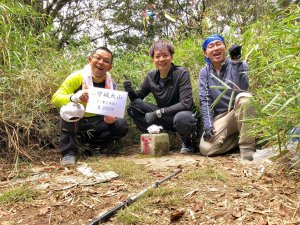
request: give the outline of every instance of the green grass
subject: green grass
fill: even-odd
[[[91,167],[98,171],[113,171],[117,173],[120,177],[120,178],[124,178],[129,181],[131,180],[136,181],[143,181],[144,184],[148,184],[150,185],[152,179],[151,178],[146,171],[147,171],[145,167],[141,165],[135,164],[134,162],[125,159],[112,157],[112,158],[99,159],[99,158],[92,159],[88,159],[88,162],[90,162]]]
[[[162,211],[168,208],[174,208],[178,207],[182,205],[182,196],[183,190],[179,188],[159,187],[150,190],[146,192],[144,196],[143,196],[127,208],[121,211],[117,216],[118,220],[119,220],[124,224],[153,224],[157,218],[153,217],[153,211],[156,209],[161,209]],[[144,216],[148,214],[150,216]]]
[[[127,209],[122,210],[118,215],[117,217],[122,223],[123,224],[147,224],[148,222],[144,216],[143,217],[139,217],[138,215],[131,212],[133,210]]]
[[[0,194],[0,205],[5,204],[13,203],[18,202],[27,202],[32,200],[38,196],[39,195],[38,191],[37,191],[32,188],[28,186],[19,186],[21,187],[16,187],[12,189],[7,190],[1,193]]]
[[[208,169],[197,170],[190,172],[189,173],[185,175],[186,179],[191,180],[197,180],[206,179],[217,180],[224,181],[228,180],[228,177],[224,174],[215,169],[211,168],[206,168]]]

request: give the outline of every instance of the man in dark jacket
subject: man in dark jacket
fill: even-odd
[[[173,61],[174,47],[166,41],[160,40],[161,41],[154,42],[149,51],[149,54],[153,60],[153,62],[157,69],[150,71],[144,80],[139,90],[135,91],[133,90],[131,81],[127,80],[124,83],[124,88],[128,93],[131,103],[127,111],[129,115],[134,121],[139,129],[144,132],[147,132],[147,128],[151,125],[154,124],[162,126],[166,131],[176,131],[182,136],[182,147],[180,153],[185,154],[192,153],[194,150],[192,140],[195,135],[196,137],[197,125],[197,121],[192,111],[193,103],[192,88],[190,80],[190,74],[186,68],[176,66],[171,62]],[[152,93],[156,101],[157,105],[154,105],[142,100],[150,93]]]
[[[241,56],[241,46],[235,45],[229,49],[231,59],[226,58],[226,48],[224,38],[219,35],[210,35],[204,42],[202,47],[206,59],[207,65],[201,69],[198,82],[199,86],[199,97],[202,113],[202,118],[204,126],[204,133],[200,142],[200,152],[204,155],[209,156],[224,153],[237,146],[240,146],[241,158],[249,160],[253,160],[253,156],[255,149],[255,138],[248,134],[249,125],[243,121],[244,118],[254,117],[255,113],[254,109],[246,106],[252,94],[247,92],[249,86],[248,75],[248,63],[239,60]]]

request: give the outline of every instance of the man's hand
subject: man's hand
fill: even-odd
[[[87,102],[88,100],[88,92],[81,90],[79,90],[79,91],[72,95],[70,99],[72,102],[76,103]]]
[[[241,58],[241,50],[242,46],[241,45],[233,44],[229,49],[230,58],[233,60],[237,60]]]
[[[132,92],[133,91],[132,86],[132,82],[129,80],[125,80],[123,83],[124,89],[128,92]]]
[[[154,112],[149,112],[145,114],[145,119],[148,124],[151,124],[154,120],[158,118],[157,114],[154,110]]]
[[[109,124],[111,124],[115,122],[116,120],[117,119],[113,116],[104,116],[104,121]]]
[[[214,137],[214,133],[215,133],[213,128],[208,128],[210,129],[206,129],[204,132],[204,133],[203,137],[205,141],[210,142],[212,141]]]

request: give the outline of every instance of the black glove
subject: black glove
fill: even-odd
[[[233,60],[237,60],[241,58],[241,50],[242,46],[241,45],[233,44],[229,49],[230,58]]]
[[[128,92],[132,92],[133,91],[132,86],[132,82],[129,80],[125,80],[123,83],[124,89]]]
[[[153,112],[149,112],[145,114],[145,119],[148,124],[151,124],[154,120],[158,118],[158,116],[156,112],[155,111]]]
[[[205,141],[209,142],[213,140],[214,135],[213,128],[208,128],[210,129],[206,129],[204,132],[204,133],[203,137]]]

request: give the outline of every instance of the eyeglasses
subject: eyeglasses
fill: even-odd
[[[111,64],[111,60],[107,58],[104,58],[100,56],[94,56],[96,55],[92,56],[92,58],[98,62],[102,62],[101,61],[106,64]]]
[[[215,48],[216,47],[217,48],[221,48],[219,47],[223,46],[224,43],[221,41],[217,41],[210,43],[207,47],[207,49],[211,49],[211,50]]]

